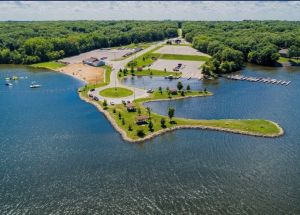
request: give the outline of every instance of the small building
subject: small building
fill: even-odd
[[[135,105],[134,107],[133,103],[127,103],[126,106],[128,112],[135,112],[136,110]]]
[[[279,53],[281,57],[287,57],[288,58],[289,57],[288,53],[288,49],[282,49],[278,51],[280,52]]]
[[[136,124],[140,125],[147,124],[147,119],[148,121],[149,117],[145,115],[139,115],[141,116],[137,116],[136,120]]]
[[[90,57],[90,58],[83,60],[83,63],[91,66],[97,67],[104,66],[105,64],[105,62],[98,59],[94,57]]]
[[[173,95],[177,95],[177,90],[175,89],[170,89],[170,93]]]

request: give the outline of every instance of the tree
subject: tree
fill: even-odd
[[[104,109],[108,109],[107,108],[108,105],[106,100],[104,100],[103,103]]]
[[[130,71],[132,76],[136,75],[135,74],[134,68],[132,66]]]
[[[161,123],[161,127],[164,128],[166,127],[166,122],[165,118],[161,118],[160,123]]]
[[[177,84],[177,88],[179,91],[183,89],[183,86],[181,82],[179,81]]]
[[[138,115],[141,115],[141,109],[139,108],[137,109]]]
[[[122,125],[125,125],[125,120],[126,119],[122,118]]]
[[[189,91],[191,90],[190,85],[187,85],[186,90]]]
[[[122,117],[122,116],[120,112],[119,112],[118,116],[120,120]]]
[[[137,136],[140,137],[144,137],[145,135],[145,133],[143,129],[139,129],[138,131],[137,129]]]
[[[148,127],[149,131],[153,132],[153,124],[151,120],[150,120],[148,124]]]
[[[128,126],[128,131],[132,131],[133,130],[131,125]]]
[[[175,109],[171,107],[169,107],[168,110],[168,116],[170,120],[171,123],[173,116],[174,118],[175,113]]]
[[[162,95],[163,91],[162,93],[162,87],[159,87],[158,89],[161,95]]]
[[[295,58],[299,58],[300,56],[300,48],[294,45],[292,45],[288,50],[288,56],[292,58],[294,57]]]
[[[185,96],[185,95],[184,91],[181,91],[181,96]]]
[[[146,107],[146,108],[149,118],[151,117],[151,108],[150,107]]]

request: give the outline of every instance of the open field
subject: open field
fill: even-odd
[[[180,72],[182,73],[182,77],[187,78],[191,78],[189,77],[196,78],[202,78],[201,67],[200,69],[201,65],[205,62],[201,61],[192,61],[172,60],[168,60],[158,59],[157,61],[153,62],[153,63],[150,67],[151,69],[158,70],[162,70],[162,72],[165,68],[168,71],[173,71],[174,68],[180,63],[183,65],[179,71]]]
[[[160,56],[159,54],[159,59],[174,60],[181,60],[198,61],[206,61],[210,58],[208,56],[204,55],[183,55],[167,54],[161,54]]]
[[[205,56],[209,57],[209,55],[203,53],[189,46],[180,46],[166,45],[155,51],[153,53],[163,54],[180,55],[190,55]]]
[[[76,63],[72,64],[68,64],[67,66],[59,68],[56,70],[58,71],[72,76],[88,83],[92,83],[95,84],[101,82],[103,82],[104,77],[104,73],[105,69],[101,67],[94,67],[80,63]]]
[[[100,95],[104,97],[115,98],[127,97],[133,94],[133,91],[130,90],[125,88],[115,87],[117,88],[108,88],[103,90],[99,92]]]

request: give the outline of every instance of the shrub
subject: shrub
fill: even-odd
[[[138,131],[137,129],[137,136],[140,137],[144,137],[145,135],[144,130],[143,129],[139,129]]]

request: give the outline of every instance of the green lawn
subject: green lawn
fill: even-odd
[[[104,97],[114,98],[118,98],[130,96],[133,94],[133,91],[130,90],[125,88],[115,87],[117,88],[108,88],[103,90],[99,92],[100,95]]]
[[[163,46],[159,46],[155,48],[138,57],[133,60],[134,62],[135,60],[136,64],[134,67],[144,67],[148,66],[148,65],[153,63],[155,60],[152,58],[159,58],[160,54],[154,53],[152,53],[156,50],[157,50]],[[129,62],[127,66],[130,67],[130,63],[132,62]]]
[[[289,58],[281,57],[280,57],[278,61],[280,63],[285,63],[290,62],[295,64],[299,64],[300,63],[300,59]]]
[[[54,61],[48,61],[50,62],[46,62],[40,63],[32,64],[29,66],[36,68],[42,68],[49,69],[53,70],[58,69],[62,67],[66,66],[66,64]]]
[[[48,69],[53,70],[66,66],[64,63],[57,62],[55,61],[51,61],[47,62],[44,62],[30,65],[31,67],[38,68],[44,68]]]
[[[191,55],[184,55],[168,54],[161,54],[159,57],[159,59],[174,60],[179,60],[196,61],[205,61],[209,60],[210,57],[205,56]]]

